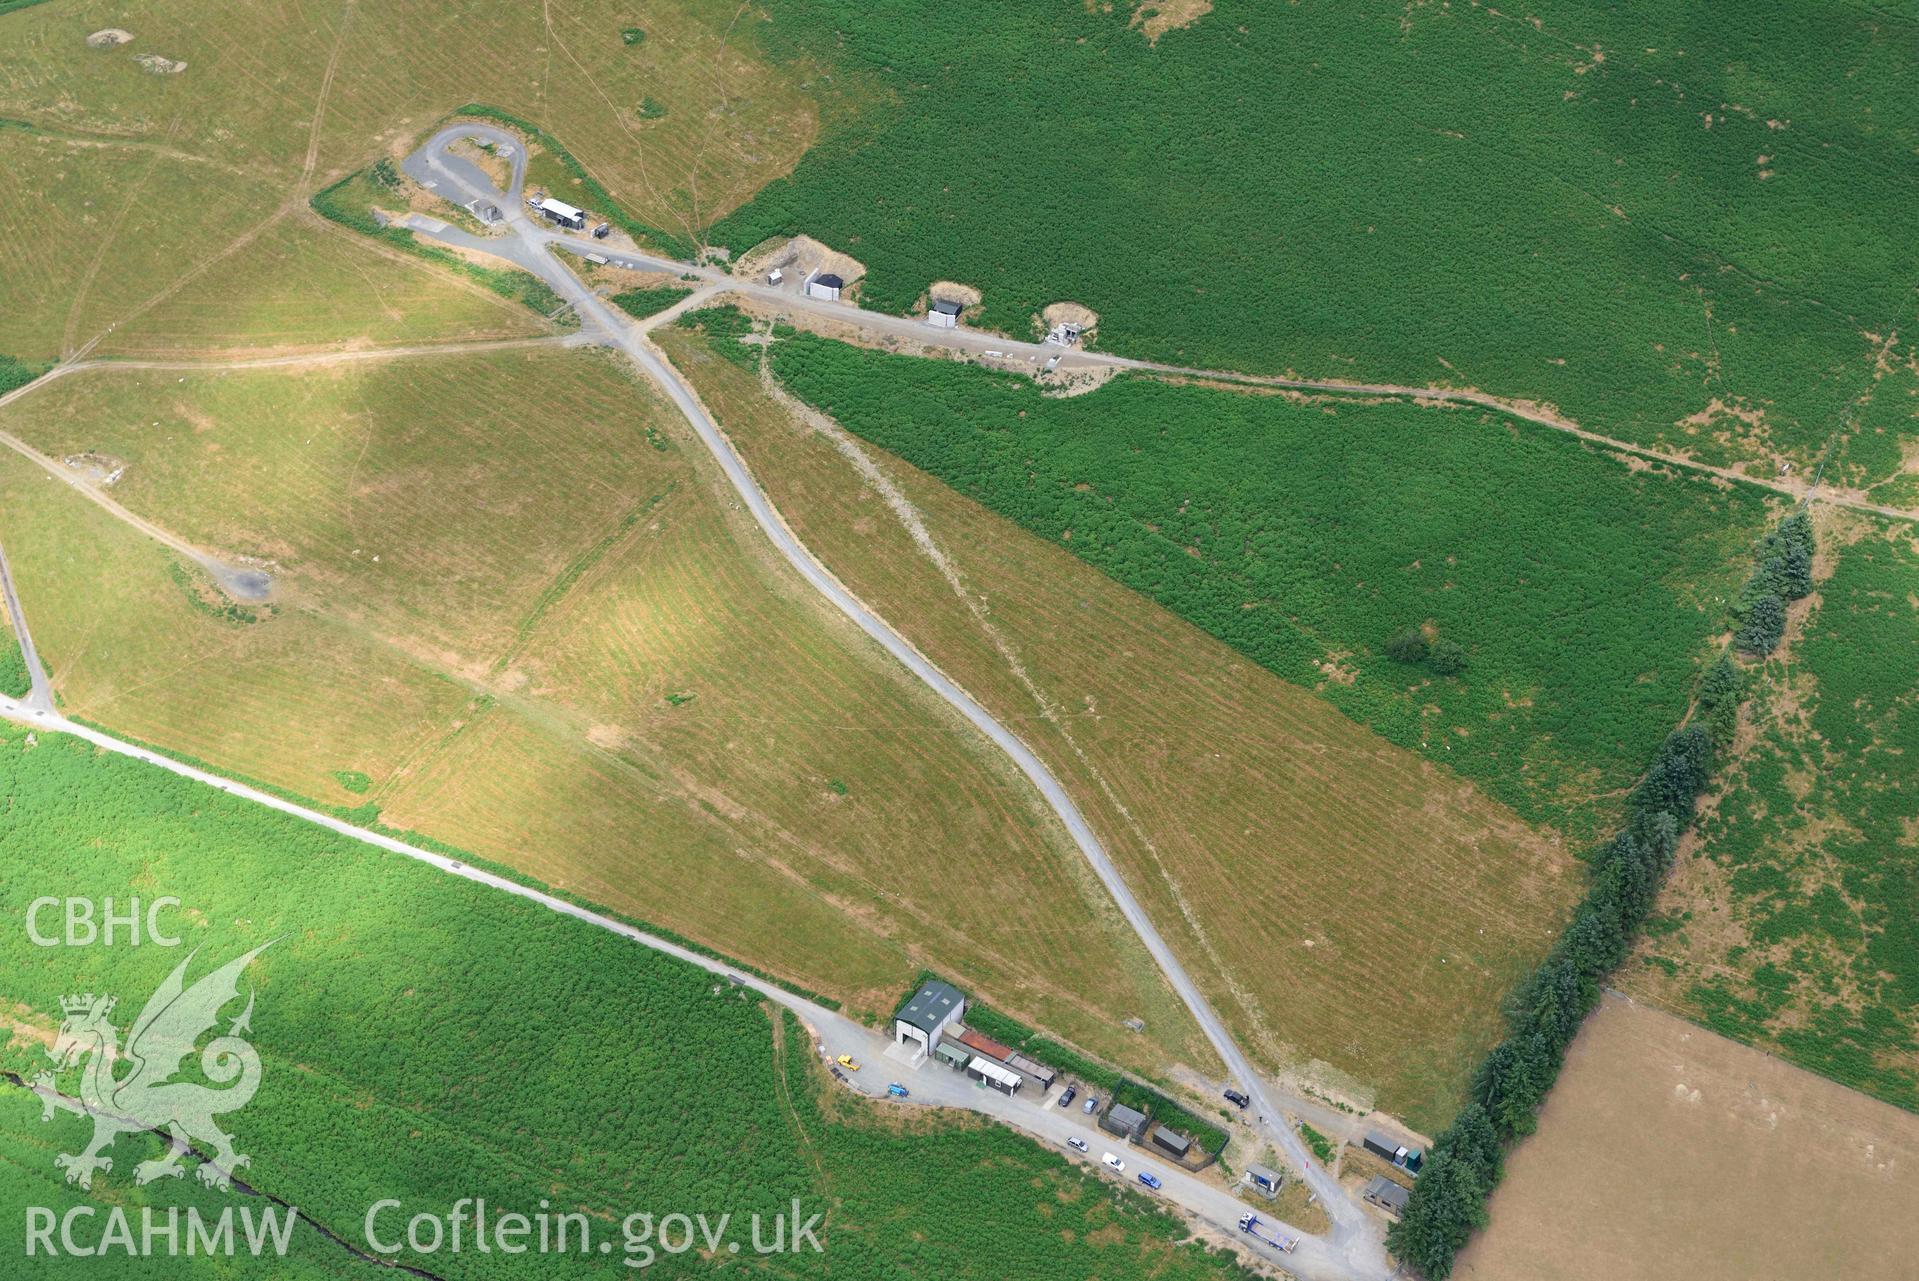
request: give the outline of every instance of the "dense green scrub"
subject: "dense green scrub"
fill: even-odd
[[[1078,398],[1046,398],[1027,380],[957,364],[883,355],[799,335],[773,346],[775,369],[792,390],[848,427],[1165,605],[1287,679],[1313,687],[1360,722],[1475,779],[1527,816],[1591,834],[1613,820],[1589,803],[1624,791],[1685,708],[1706,644],[1743,572],[1741,554],[1767,517],[1757,494],[1658,470],[1636,471],[1565,434],[1483,413],[1353,401],[1315,403],[1129,378]],[[1411,628],[1415,644],[1403,663],[1386,651]]]
[[[867,1120],[822,1117],[809,1043],[789,1025],[784,1061],[774,1051],[766,1006],[706,973],[536,905],[462,881],[66,737],[0,728],[0,809],[7,813],[0,905],[13,928],[0,933],[0,993],[23,1030],[0,1049],[0,1068],[28,1079],[49,1064],[31,1030],[53,1031],[63,995],[85,991],[119,994],[115,1022],[124,1032],[147,994],[195,946],[195,973],[272,939],[241,985],[257,994],[248,1035],[266,1065],[258,1096],[228,1124],[251,1163],[242,1177],[360,1245],[366,1211],[383,1197],[444,1216],[459,1197],[484,1197],[496,1212],[581,1209],[614,1238],[625,1214],[789,1212],[793,1200],[824,1213],[823,1254],[741,1259],[777,1275],[1000,1277],[1015,1242],[1024,1276],[1183,1277],[1236,1276],[1226,1261],[1169,1244],[1184,1234],[1175,1222],[1006,1131],[970,1126],[908,1136]],[[127,898],[178,897],[161,920],[186,946],[34,947],[20,927],[28,903],[43,895]],[[0,1085],[0,1150],[19,1161],[0,1175],[35,1200],[54,1152],[78,1150],[88,1127],[67,1115],[41,1128],[18,1086]],[[482,1255],[400,1255],[442,1277],[605,1275],[603,1257]],[[133,1160],[159,1155],[157,1139],[121,1138],[112,1171],[96,1175],[92,1201],[131,1201]],[[23,1224],[15,1214],[0,1222],[0,1251],[17,1251]],[[689,1257],[657,1259],[654,1271],[677,1276],[705,1267]],[[302,1275],[243,1266],[226,1275]]]
[[[9,631],[0,630],[0,694],[15,699],[25,698],[31,691],[31,674],[28,670],[23,652],[16,637]]]
[[[757,34],[767,53],[832,68],[817,84],[840,109],[798,168],[713,229],[713,239],[740,250],[767,236],[807,231],[867,262],[866,305],[903,311],[937,278],[984,289],[984,324],[1024,336],[1044,303],[1071,298],[1101,313],[1100,341],[1133,356],[1314,377],[1463,386],[1551,403],[1607,434],[1679,444],[1716,460],[1784,455],[1808,464],[1872,377],[1872,339],[1912,329],[1919,251],[1919,99],[1905,83],[1919,57],[1919,25],[1862,4],[1784,0],[1754,5],[1619,6],[1564,0],[1511,12],[1484,5],[1221,0],[1192,25],[1149,42],[1128,20],[1135,6],[1001,0],[935,7],[902,0],[783,0]],[[1763,413],[1751,428],[1717,412],[1706,425],[1676,425],[1716,403]]]
[[[609,300],[629,315],[637,319],[644,319],[672,306],[691,294],[692,290],[681,286],[667,285],[654,287],[629,289],[612,295]]]
[[[0,395],[10,392],[31,382],[45,372],[46,366],[27,363],[0,353]]]
[[[1701,824],[1701,857],[1711,860],[1734,924],[1729,934],[1723,915],[1674,904],[1658,922],[1651,963],[1682,980],[1684,1000],[1715,1030],[1776,1051],[1834,1079],[1919,1111],[1919,858],[1914,855],[1919,799],[1912,786],[1919,745],[1913,656],[1919,653],[1919,559],[1906,526],[1876,526],[1842,549],[1799,641],[1765,665],[1755,691],[1753,719],[1761,732],[1729,772],[1717,803]]]
[[[130,1179],[96,1182],[94,1195],[68,1185],[53,1161],[58,1152],[72,1149],[68,1127],[42,1124],[40,1101],[21,1087],[0,1083],[0,1202],[8,1211],[0,1220],[0,1248],[6,1251],[15,1275],[50,1281],[178,1281],[250,1275],[284,1277],[292,1281],[328,1281],[335,1278],[372,1278],[386,1274],[322,1237],[310,1224],[295,1219],[283,1254],[271,1247],[263,1216],[272,1214],[276,1225],[287,1222],[290,1212],[258,1196],[236,1195],[203,1189],[195,1179],[161,1179],[140,1189]],[[48,1253],[36,1239],[34,1253],[27,1255],[26,1216],[45,1211],[57,1222],[74,1213],[74,1239],[91,1247],[108,1232],[107,1218],[115,1208],[124,1216],[134,1240],[140,1240],[146,1222],[179,1224],[177,1254],[167,1254],[164,1235],[155,1235],[158,1257],[133,1257],[118,1247],[101,1257]],[[233,1240],[246,1242],[248,1215],[263,1245],[260,1261],[186,1254],[192,1214],[198,1215],[206,1233],[218,1238],[222,1212],[231,1212]]]

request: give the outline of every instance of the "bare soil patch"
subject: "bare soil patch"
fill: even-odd
[[[1083,334],[1089,334],[1098,327],[1099,315],[1089,307],[1070,301],[1060,301],[1048,305],[1042,310],[1041,317],[1045,330],[1060,324],[1075,324],[1079,326]]]
[[[962,308],[961,315],[962,320],[970,320],[983,301],[983,292],[976,287],[953,281],[940,280],[932,283],[918,301],[914,309],[914,314],[923,315],[929,312],[935,300],[949,300],[959,302]]]
[[[187,69],[187,62],[177,61],[156,53],[134,55],[133,60],[151,75],[174,75],[182,73]]]
[[[799,280],[814,271],[839,275],[845,283],[844,297],[850,299],[856,296],[856,285],[866,273],[865,263],[807,236],[802,235],[784,239],[776,238],[762,243],[740,256],[734,268],[734,274],[744,279],[762,277],[775,268],[781,269],[789,280]]]
[[[1188,27],[1213,10],[1212,0],[1147,0],[1135,7],[1128,27],[1138,29],[1144,34],[1149,44],[1156,45],[1160,37],[1169,31]]]
[[[1582,1030],[1541,1116],[1538,1133],[1512,1152],[1506,1177],[1490,1203],[1492,1227],[1462,1253],[1456,1275],[1476,1281],[1723,1281],[1885,1275],[1887,1261],[1913,1258],[1919,1249],[1919,1217],[1899,1210],[1919,1202],[1919,1118],[1653,1009],[1610,995]]]
[[[1042,376],[1048,394],[1063,397],[1078,396],[1097,390],[1122,372],[1117,367],[1106,365],[1093,367],[1069,369]]]
[[[90,451],[65,456],[63,461],[67,467],[85,477],[90,483],[104,487],[111,486],[122,478],[126,470],[125,461],[111,455]]]
[[[90,34],[86,39],[87,46],[96,49],[109,49],[131,42],[134,38],[132,33],[120,28],[106,28]]]

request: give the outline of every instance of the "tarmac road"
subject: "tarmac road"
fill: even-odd
[[[1143,910],[1073,800],[1038,757],[914,647],[855,598],[794,536],[739,457],[690,389],[635,325],[611,307],[551,255],[552,244],[599,249],[592,240],[560,235],[533,223],[522,200],[524,157],[513,135],[481,125],[455,125],[439,131],[403,163],[406,173],[458,204],[479,200],[496,202],[505,214],[505,237],[480,237],[414,214],[406,225],[446,243],[502,257],[540,277],[575,308],[583,327],[623,351],[669,396],[717,462],[744,505],[780,553],[811,586],[1010,757],[1052,808],[1240,1087],[1250,1095],[1262,1130],[1304,1175],[1334,1223],[1324,1249],[1352,1276],[1380,1277],[1389,1273],[1375,1223],[1317,1162],[1271,1100],[1265,1084]],[[479,168],[446,151],[447,145],[464,136],[491,140],[511,160],[512,190],[501,193]],[[717,272],[634,253],[607,252],[607,257],[708,280],[750,293],[759,289]],[[901,321],[921,340],[930,334],[993,344],[995,350],[1061,355],[1059,348],[1004,340]],[[770,290],[784,304],[795,296]]]
[[[30,678],[30,692],[23,705],[37,712],[51,712],[54,708],[51,686],[33,644],[4,552],[4,548],[0,546],[0,591]]]

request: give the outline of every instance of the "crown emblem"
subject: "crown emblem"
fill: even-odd
[[[96,1004],[100,1004],[100,1011],[102,1015],[110,1011],[115,1001],[113,997],[96,997],[92,992],[80,995],[63,997],[60,1002],[63,1013],[69,1016],[83,1015],[92,1011]]]

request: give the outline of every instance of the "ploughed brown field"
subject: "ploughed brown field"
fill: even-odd
[[[1455,1276],[1470,1281],[1760,1281],[1808,1278],[1888,1278],[1911,1274],[1919,1241],[1919,1118],[1653,1008],[1609,996],[1586,1024],[1540,1117],[1538,1133],[1510,1154],[1506,1178],[1490,1202],[1491,1227],[1462,1253]]]

